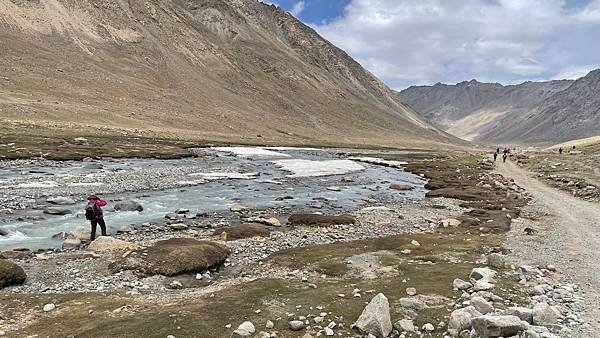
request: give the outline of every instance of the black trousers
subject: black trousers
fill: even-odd
[[[102,218],[103,219],[93,220],[91,222],[91,241],[94,241],[96,237],[96,233],[97,225],[100,225],[101,231],[102,236],[107,236],[106,229],[106,225],[104,219]]]

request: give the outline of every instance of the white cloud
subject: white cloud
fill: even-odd
[[[600,68],[600,62],[599,64],[595,64],[579,66],[573,66],[564,68],[553,76],[554,79],[570,79],[572,80],[580,78],[588,74],[591,70]]]
[[[298,17],[304,9],[305,5],[305,2],[302,0],[295,3],[290,11],[290,12],[293,16]]]
[[[589,40],[588,44],[595,44],[597,37],[593,30],[578,30],[585,25],[589,25],[597,12],[600,16],[600,0],[596,0],[578,10],[569,8],[565,0],[462,0],[458,1],[438,0],[352,0],[339,18],[327,24],[314,26],[323,36],[347,51],[366,67],[393,87],[402,87],[412,84],[422,84],[440,82],[456,82],[473,78],[511,82],[515,79],[530,78],[545,78],[574,63],[588,64],[592,63],[568,48],[576,34],[578,39]],[[600,47],[592,50],[597,52],[593,57],[600,52]]]

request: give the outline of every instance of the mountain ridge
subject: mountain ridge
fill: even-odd
[[[0,71],[5,78],[0,93],[0,117],[9,124],[30,123],[50,126],[59,130],[127,130],[136,135],[153,135],[224,142],[288,144],[364,144],[372,146],[416,147],[460,143],[457,139],[433,127],[399,99],[389,88],[341,50],[322,38],[312,29],[282,10],[253,0],[161,1],[129,2],[114,0],[99,2],[91,0],[13,0],[0,3],[0,55],[5,61],[0,66]]]
[[[469,140],[484,143],[553,143],[597,135],[600,125],[596,96],[600,88],[600,70],[594,70],[578,80],[555,80],[539,82],[529,81],[520,84],[504,86],[498,83],[484,83],[474,80],[460,82],[454,85],[438,84],[431,86],[413,86],[399,92],[399,97],[420,113],[433,124],[454,135]],[[578,120],[581,125],[576,125],[572,120]]]

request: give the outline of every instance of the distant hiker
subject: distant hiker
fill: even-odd
[[[559,151],[559,154],[562,154],[563,153],[563,149],[561,146],[558,151]]]
[[[505,152],[503,155],[503,162],[506,162],[507,157],[508,157],[507,153]]]
[[[105,206],[109,203],[105,200],[101,199],[93,193],[90,193],[87,199],[88,203],[85,210],[86,219],[91,222],[91,241],[95,241],[97,225],[100,225],[101,231],[102,236],[107,236],[106,229],[106,225],[103,216],[103,212],[101,207]]]
[[[500,151],[500,149],[499,146],[496,150],[496,154],[497,152],[499,155]]]
[[[498,152],[494,152],[493,157],[495,163],[496,161],[498,156]]]

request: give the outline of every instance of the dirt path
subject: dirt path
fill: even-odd
[[[571,280],[581,287],[585,298],[585,308],[584,321],[593,327],[588,328],[597,334],[600,330],[600,229],[600,205],[576,198],[565,192],[546,185],[512,162],[503,163],[498,160],[497,171],[506,177],[512,177],[519,186],[527,190],[533,197],[532,206],[548,216],[540,225],[545,233],[537,237],[537,243],[531,243],[532,250],[525,249],[520,253],[526,253],[535,257],[523,257],[527,259],[540,261],[556,265],[564,275],[565,279]],[[529,243],[523,241],[522,245],[529,247]]]

